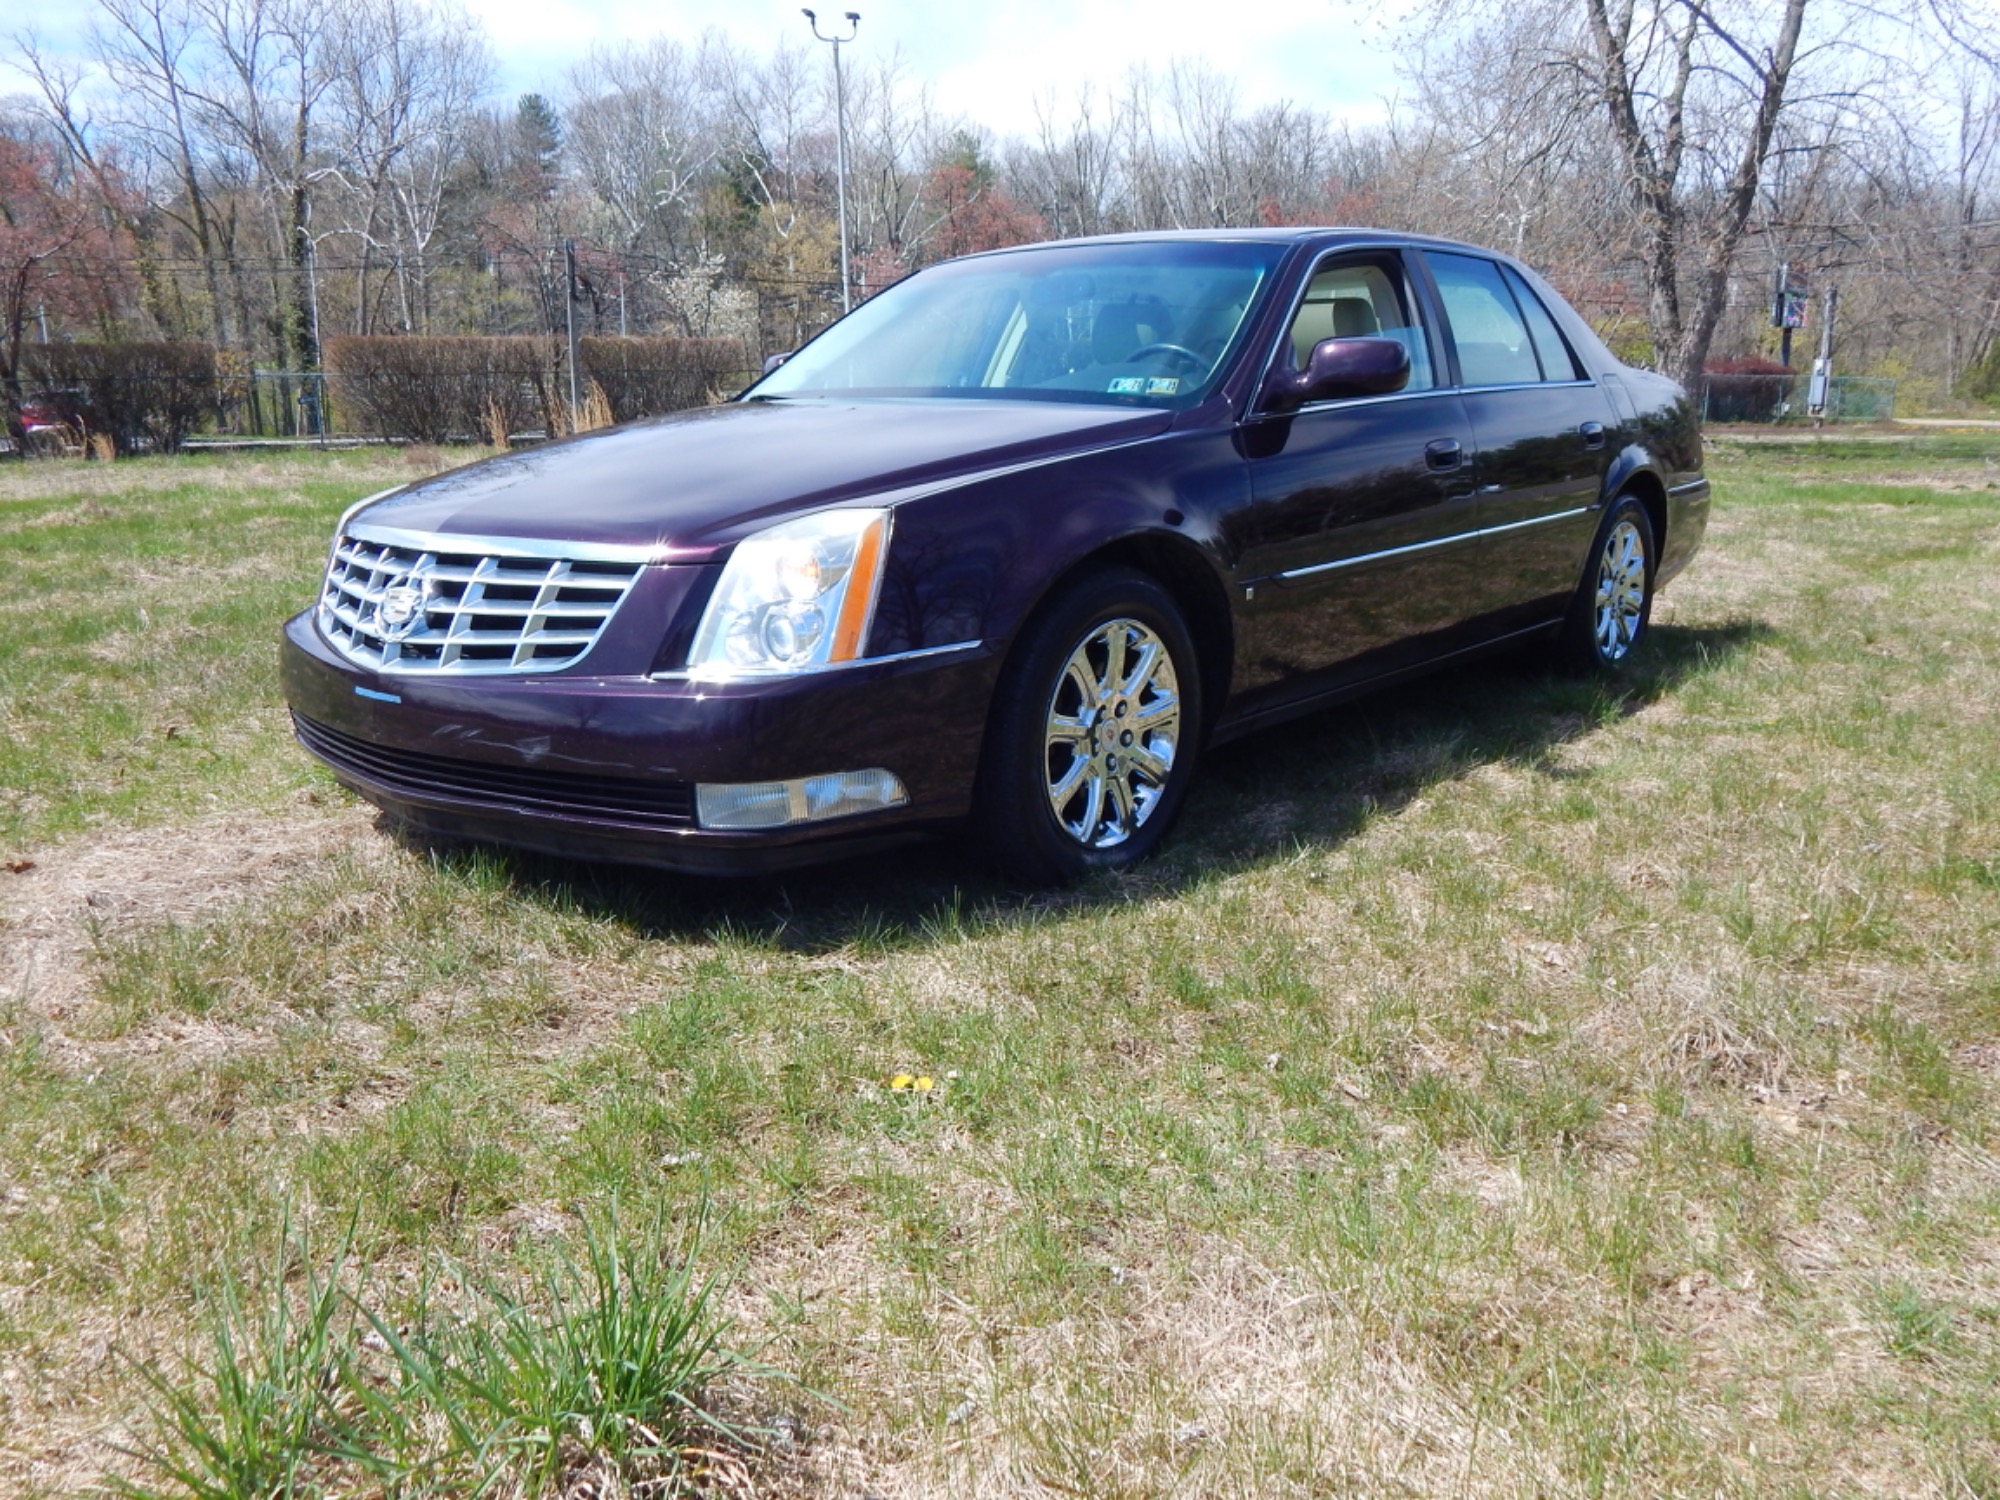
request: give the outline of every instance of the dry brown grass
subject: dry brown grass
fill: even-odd
[[[603,429],[614,425],[615,420],[610,401],[603,387],[595,380],[591,380],[588,384],[576,416],[575,431],[584,432]]]
[[[489,399],[484,410],[484,424],[489,446],[497,451],[506,451],[511,445],[511,434],[509,416],[498,401]]]
[[[118,816],[15,846],[36,867],[0,880],[8,982],[0,1101],[0,1488],[79,1489],[139,1401],[108,1347],[165,1348],[187,1333],[195,1290],[266,1245],[285,1203],[357,1218],[360,1255],[392,1289],[443,1253],[525,1264],[609,1199],[707,1218],[744,1341],[832,1401],[755,1384],[733,1399],[782,1430],[759,1492],[840,1495],[1973,1495],[1993,1490],[2000,1344],[2000,783],[1993,759],[2000,615],[1970,607],[1941,635],[1931,602],[1993,572],[2000,519],[1971,500],[1833,502],[1751,468],[1726,489],[1708,554],[1668,595],[1649,673],[1620,696],[1507,667],[1410,690],[1217,754],[1166,859],[1124,880],[1025,902],[948,856],[918,855],[737,888],[399,845],[321,781],[209,783],[224,805],[196,817]],[[58,531],[119,525],[134,491],[41,489],[0,519],[101,506]],[[64,597],[135,600],[178,576],[149,564]],[[905,1071],[939,1080],[925,1096],[887,1086]],[[277,731],[249,753],[290,755]]]

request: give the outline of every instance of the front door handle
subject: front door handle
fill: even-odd
[[[1433,470],[1447,472],[1456,469],[1462,461],[1462,446],[1456,439],[1436,439],[1428,443],[1425,451],[1428,466]]]
[[[1578,429],[1584,449],[1597,450],[1603,448],[1605,439],[1605,429],[1602,423],[1594,421],[1585,421]]]

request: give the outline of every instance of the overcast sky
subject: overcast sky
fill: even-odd
[[[1033,130],[1035,100],[1053,91],[1065,108],[1085,81],[1113,85],[1137,62],[1163,66],[1175,56],[1201,58],[1236,81],[1246,104],[1289,100],[1359,122],[1379,118],[1396,81],[1385,16],[1405,9],[1403,1],[1287,0],[1242,8],[1180,0],[1021,0],[984,5],[915,0],[828,0],[818,8],[824,29],[852,5],[862,16],[857,40],[845,57],[862,66],[900,49],[913,81],[929,82],[942,113],[962,114],[1005,135]],[[810,40],[808,25],[797,4],[759,0],[461,0],[486,26],[499,66],[498,95],[505,100],[531,89],[557,91],[563,69],[595,43],[614,45],[664,35],[691,44],[710,28],[761,54],[783,39]],[[44,41],[66,51],[81,50],[92,7],[87,0],[55,0],[39,8],[32,25]],[[0,76],[0,91],[19,86],[15,78]]]

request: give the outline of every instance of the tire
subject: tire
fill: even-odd
[[[1007,877],[1034,887],[1069,883],[1095,872],[1132,866],[1155,851],[1179,810],[1194,775],[1203,720],[1198,659],[1184,620],[1167,590],[1143,572],[1121,568],[1089,574],[1064,587],[1039,610],[1023,632],[997,687],[976,798],[978,830]]]
[[[1651,520],[1643,504],[1626,494],[1613,503],[1594,538],[1582,580],[1561,633],[1561,653],[1568,666],[1594,675],[1625,671],[1648,632],[1657,572],[1656,544]]]

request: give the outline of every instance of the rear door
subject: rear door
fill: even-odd
[[[1478,524],[1482,534],[1470,589],[1483,634],[1498,634],[1559,616],[1571,598],[1600,515],[1602,487],[1617,419],[1602,391],[1588,379],[1539,297],[1513,269],[1486,257],[1429,250],[1424,252],[1453,344],[1465,409],[1477,442]]]
[[[1399,251],[1333,252],[1314,266],[1275,358],[1301,370],[1315,343],[1330,337],[1375,336],[1397,339],[1411,351],[1412,374],[1406,389],[1393,395],[1319,402],[1289,413],[1252,413],[1240,432],[1254,501],[1230,525],[1245,588],[1238,685],[1271,701],[1319,691],[1348,679],[1368,677],[1443,650],[1446,637],[1466,618],[1476,536],[1472,432],[1458,394],[1438,379],[1441,343],[1428,322]]]

